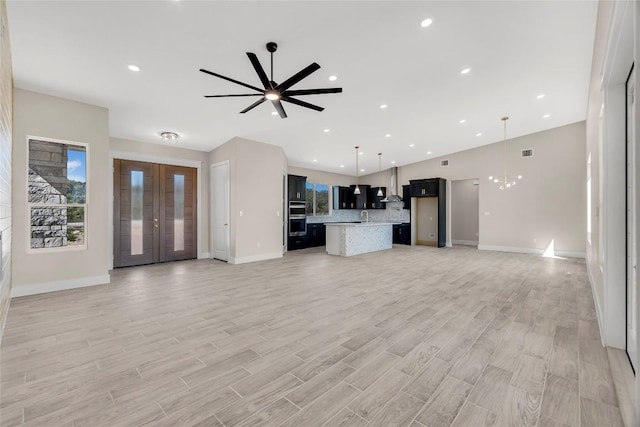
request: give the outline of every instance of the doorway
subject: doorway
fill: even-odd
[[[479,179],[467,179],[465,180],[457,180],[451,182],[451,234],[452,244],[478,246],[479,236]]]
[[[637,277],[636,252],[636,241],[637,235],[635,228],[637,213],[635,203],[636,186],[634,161],[635,157],[635,127],[634,123],[635,115],[635,74],[633,65],[625,84],[626,94],[626,189],[626,350],[634,373],[636,372],[637,350],[637,313],[636,306],[637,296],[636,281]]]
[[[434,197],[417,197],[416,222],[416,245],[438,246],[438,213],[438,198]]]
[[[196,214],[197,198],[197,169],[186,167],[118,159],[114,159],[114,268],[196,258],[197,224]]]
[[[212,238],[213,258],[224,261],[228,261],[230,254],[229,200],[229,163],[225,161],[211,166],[212,193],[211,194],[211,208]]]

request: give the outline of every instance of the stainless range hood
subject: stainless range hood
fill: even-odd
[[[402,198],[397,194],[398,169],[399,168],[394,167],[390,170],[392,171],[391,176],[391,187],[390,194],[384,199],[380,202],[402,202]]]

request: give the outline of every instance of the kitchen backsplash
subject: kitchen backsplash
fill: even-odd
[[[410,222],[410,211],[402,208],[403,206],[403,202],[392,202],[387,204],[387,208],[378,210],[376,209],[368,210],[369,214],[369,221],[387,221]],[[307,216],[307,223],[341,222],[350,222],[364,220],[364,217],[361,218],[361,210],[333,210],[331,215],[325,216]]]

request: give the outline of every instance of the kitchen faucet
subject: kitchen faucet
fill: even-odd
[[[361,213],[361,219],[364,213],[365,215],[366,213],[366,221],[368,224],[369,220],[369,214],[367,210],[362,210]]]

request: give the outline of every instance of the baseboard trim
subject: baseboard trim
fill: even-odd
[[[211,254],[208,252],[201,252],[203,253],[199,253],[197,259],[209,259],[211,258]]]
[[[105,275],[86,277],[81,278],[32,284],[19,286],[12,286],[11,293],[11,298],[21,297],[26,296],[79,288],[106,284],[110,284],[110,274]]]
[[[244,257],[237,258],[233,257],[229,257],[228,263],[233,264],[241,264],[260,261],[282,258],[283,254],[279,252],[274,253],[270,253]]]
[[[602,320],[603,314],[599,298],[596,289],[595,281],[592,274],[589,262],[588,261],[586,267],[591,288],[595,307],[596,309],[596,317],[598,322],[601,340],[602,345],[605,346],[605,341],[606,342],[603,331],[604,331]]]
[[[481,250],[495,251],[506,252],[521,253],[541,255],[546,251],[542,249],[528,248],[510,247],[487,245],[478,245],[478,249]],[[582,258],[586,258],[586,252],[559,251],[555,251],[555,255],[561,257]]]
[[[459,245],[478,246],[479,241],[460,240],[452,240],[451,242],[454,244]]]

